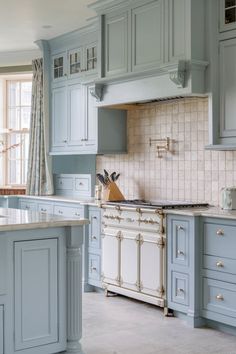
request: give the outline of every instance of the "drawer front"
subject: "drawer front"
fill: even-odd
[[[204,268],[207,269],[224,273],[228,273],[236,275],[236,260],[222,257],[208,256],[205,255],[203,260],[204,262]]]
[[[95,280],[100,280],[100,274],[101,272],[100,267],[101,269],[100,262],[100,257],[99,255],[89,254],[89,278]]]
[[[4,352],[4,318],[3,309],[4,309],[3,305],[0,305],[0,354],[3,354]]]
[[[100,244],[101,242],[101,224],[100,211],[96,210],[98,211],[89,210],[89,218],[90,222],[89,227],[89,247],[95,248],[98,249],[102,246]]]
[[[172,297],[171,301],[179,304],[188,306],[189,304],[189,276],[186,274],[182,273],[172,272],[171,277],[171,297]]]
[[[204,254],[209,255],[229,258],[236,259],[236,255],[235,251],[236,247],[236,226],[232,226],[219,224],[208,223],[204,223]]]
[[[203,278],[204,299],[203,304],[204,309],[210,311],[224,315],[236,318],[236,285],[234,284],[228,283],[207,278]]]
[[[160,232],[161,219],[160,215],[147,209],[142,209],[139,213],[135,208],[131,208],[128,210],[123,209],[119,210],[119,207],[116,208],[103,206],[103,214],[102,218],[105,225],[113,227],[119,227],[132,229],[139,230],[149,231]]]
[[[89,179],[85,177],[86,178],[76,178],[75,181],[75,187],[76,191],[89,192],[90,190],[90,181]]]
[[[56,180],[56,189],[59,190],[73,190],[73,178],[71,177],[57,177]]]
[[[55,205],[54,208],[54,214],[57,215],[61,215],[61,216],[82,218],[84,217],[84,207],[72,207],[61,205]]]
[[[38,203],[38,211],[44,213],[53,214],[53,206],[52,204],[42,203]]]
[[[20,209],[27,210],[31,210],[36,211],[37,209],[37,204],[33,202],[25,201],[20,201],[20,204],[19,202]]]
[[[171,239],[172,251],[172,263],[184,266],[188,266],[189,264],[189,223],[188,221],[176,220],[172,219],[171,229],[171,233],[172,241]]]

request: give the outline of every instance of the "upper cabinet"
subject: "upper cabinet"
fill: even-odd
[[[208,3],[208,13],[207,42],[209,60],[211,64],[208,71],[208,91],[211,93],[209,102],[210,136],[210,143],[206,148],[217,150],[236,150],[236,122],[235,118],[236,102],[236,18],[236,0],[210,0]]]
[[[205,72],[207,65],[205,49],[205,26],[204,21],[206,4],[205,0],[118,0],[99,0],[89,6],[97,12],[99,20],[98,61],[98,77],[95,83],[109,85],[109,89],[104,92],[102,105],[131,102],[191,94],[205,94]]]
[[[97,43],[93,43],[87,46],[69,50],[65,52],[57,54],[52,56],[52,77],[54,82],[58,82],[64,79],[72,79],[76,77],[87,78],[87,76],[92,74],[96,74],[97,66]]]
[[[131,26],[132,24],[131,32],[132,36],[131,40],[132,44],[132,54],[131,52],[132,63],[131,70],[135,72],[136,71],[144,70],[154,68],[159,66],[163,63],[164,59],[164,49],[163,45],[164,33],[164,21],[163,0],[159,0],[157,1],[153,1],[147,4],[142,5],[135,7],[131,10]]]
[[[221,32],[230,30],[235,29],[236,29],[236,0],[220,0],[220,30]]]

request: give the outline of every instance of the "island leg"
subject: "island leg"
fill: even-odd
[[[83,234],[83,226],[77,226],[68,228],[67,239],[67,349],[66,353],[72,353],[83,354],[80,342],[82,335],[82,256]]]

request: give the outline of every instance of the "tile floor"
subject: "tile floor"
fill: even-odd
[[[84,304],[84,312],[83,316],[84,326],[82,343],[84,354],[236,354],[236,337],[218,332],[218,331],[210,329],[192,329],[187,326],[184,321],[176,318],[165,318],[161,309],[156,307],[120,296],[106,298],[102,293],[86,293],[83,298]]]

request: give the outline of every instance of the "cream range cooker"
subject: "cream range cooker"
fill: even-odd
[[[205,206],[208,204],[175,202],[148,202],[140,200],[131,200],[123,202],[108,202],[102,206],[103,210],[102,223],[102,269],[101,278],[103,287],[108,295],[110,292],[124,295],[162,307],[165,307],[166,293],[166,221],[164,209],[190,207]]]

